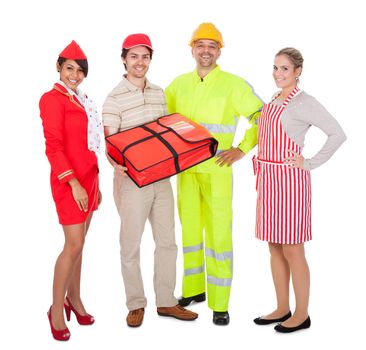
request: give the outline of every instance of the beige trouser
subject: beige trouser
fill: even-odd
[[[176,269],[177,247],[175,242],[174,219],[174,200],[170,180],[166,179],[142,188],[137,187],[129,177],[114,173],[114,198],[121,220],[120,236],[121,254],[121,265],[126,295],[126,305],[129,310],[133,310],[146,307],[147,302],[145,296],[140,267],[140,243],[146,221],[149,218],[155,243],[154,262],[154,285],[157,307],[167,307],[177,305],[177,300],[174,296],[176,277]]]

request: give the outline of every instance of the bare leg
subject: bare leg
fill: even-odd
[[[82,267],[82,255],[81,253],[75,265],[75,268],[72,274],[71,278],[67,292],[67,296],[74,307],[81,315],[85,315],[87,313],[82,303],[80,293],[81,265]],[[89,228],[93,213],[91,212],[86,221],[85,226],[85,234],[84,238],[85,238]]]
[[[53,290],[52,319],[53,326],[57,329],[64,329],[66,326],[63,314],[63,307],[65,295],[77,262],[78,262],[82,253],[85,237],[85,223],[72,225],[63,225],[63,227],[65,238],[65,244],[63,250],[56,261],[54,273]]]
[[[283,326],[288,327],[293,327],[298,325],[305,321],[308,316],[308,310],[310,287],[310,271],[305,256],[304,244],[299,244],[295,245],[283,245],[283,251],[290,268],[296,303],[296,308],[293,316],[289,319],[282,323]]]
[[[289,304],[289,291],[290,271],[288,263],[285,258],[281,244],[269,243],[269,248],[271,256],[271,266],[272,276],[275,288],[277,300],[277,309],[263,318],[268,319],[272,319],[279,318],[283,316],[288,313],[290,309]]]

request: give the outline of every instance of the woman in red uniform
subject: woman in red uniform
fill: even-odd
[[[311,240],[311,194],[310,171],[327,161],[347,138],[338,123],[316,99],[297,87],[303,64],[302,54],[294,48],[284,48],[275,57],[273,75],[276,85],[282,90],[275,94],[271,102],[265,105],[258,121],[258,156],[253,160],[257,177],[257,204],[256,237],[268,242],[271,256],[271,268],[277,299],[277,307],[275,311],[265,316],[256,318],[254,322],[259,325],[280,323],[274,327],[277,332],[287,333],[310,327],[310,318],[308,314],[310,275],[305,255],[304,242]],[[327,135],[327,141],[314,157],[305,160],[301,154],[306,133],[311,125],[315,125]],[[291,314],[289,302],[289,286],[291,276],[296,302],[295,312]]]
[[[60,75],[60,79],[54,86],[52,90],[44,94],[40,100],[40,111],[46,144],[46,153],[51,166],[51,173],[50,177],[52,193],[60,223],[63,229],[65,238],[65,245],[55,264],[53,287],[53,303],[48,312],[48,316],[53,337],[58,340],[69,340],[70,332],[66,326],[63,314],[64,308],[69,321],[71,310],[75,315],[79,324],[88,325],[94,323],[94,318],[86,312],[80,297],[80,279],[83,247],[86,234],[92,217],[93,211],[97,209],[101,199],[98,180],[98,164],[95,152],[99,152],[101,126],[95,104],[77,88],[88,74],[88,64],[86,56],[76,42],[72,41],[60,54],[57,63],[57,69]]]

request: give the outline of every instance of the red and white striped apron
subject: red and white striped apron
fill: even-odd
[[[274,105],[272,102],[264,105],[258,123],[258,156],[253,158],[254,169],[257,176],[256,182],[257,194],[256,223],[256,237],[261,240],[281,244],[298,244],[311,240],[311,189],[310,172],[302,169],[290,167],[284,163],[284,159],[292,155],[288,151],[289,149],[301,155],[301,148],[287,135],[282,126],[281,117],[285,108],[294,96],[300,91],[295,88],[281,106]]]

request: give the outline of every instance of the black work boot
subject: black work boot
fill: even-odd
[[[217,325],[228,325],[230,320],[229,314],[228,311],[222,312],[218,312],[214,311],[213,314],[213,323]]]
[[[189,297],[181,297],[178,301],[179,305],[180,305],[184,307],[188,306],[192,301],[199,303],[197,302],[202,302],[206,300],[206,294],[204,293],[202,293],[197,295]]]

